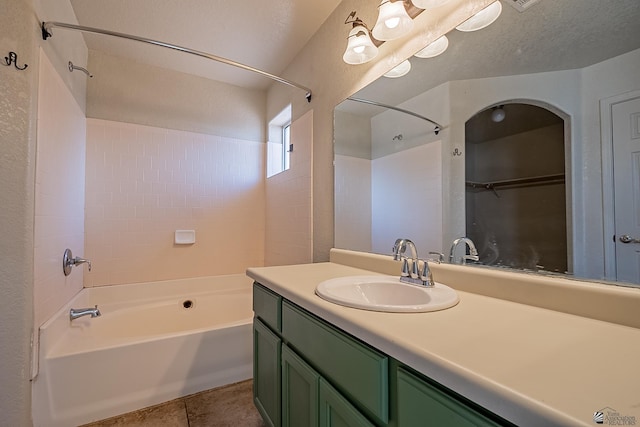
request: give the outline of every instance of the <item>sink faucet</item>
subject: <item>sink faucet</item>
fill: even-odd
[[[465,244],[465,254],[461,258],[460,264],[466,264],[466,260],[478,261],[479,259],[477,250],[472,240],[466,237],[462,237],[454,240],[451,248],[450,253],[449,259],[450,263],[456,263],[454,260],[454,256],[458,246],[461,242]],[[469,255],[466,254],[466,246],[470,247],[469,248]]]
[[[93,318],[100,316],[101,316],[101,314],[99,310],[97,305],[95,305],[95,308],[91,308],[75,309],[71,308],[69,313],[71,321],[80,317],[89,315]]]
[[[397,239],[392,249],[394,260],[402,260],[403,261],[400,279],[401,282],[416,284],[431,287],[435,285],[432,274],[429,268],[427,261],[423,261],[423,266],[421,271],[419,268],[419,260],[415,244],[410,239]],[[404,254],[408,248],[410,249],[411,253],[412,265],[410,272],[409,268],[408,258]]]

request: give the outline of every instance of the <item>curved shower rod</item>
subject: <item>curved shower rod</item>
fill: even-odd
[[[378,102],[365,99],[352,97],[348,97],[347,100],[373,105],[397,111],[414,116],[435,125],[434,133],[437,135],[444,127],[436,122],[426,117],[408,110],[393,106]]]
[[[259,74],[268,78],[286,85],[306,91],[306,98],[309,103],[311,101],[312,93],[311,89],[296,83],[280,77],[238,62],[204,52],[172,44],[152,39],[121,33],[89,27],[52,21],[42,22],[41,26],[43,41],[52,36],[51,29],[57,27],[91,33],[101,34],[116,37],[127,39],[163,47],[194,55],[226,64]]]

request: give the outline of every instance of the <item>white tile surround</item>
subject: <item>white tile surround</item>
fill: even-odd
[[[62,259],[65,248],[70,248],[75,256],[83,256],[84,248],[85,160],[85,132],[86,120],[83,112],[45,54],[41,51],[40,56],[36,162],[36,183],[34,241],[34,325],[36,329],[77,293],[83,286],[83,268],[74,268],[70,276],[63,276]]]
[[[265,143],[96,119],[87,119],[86,228],[86,255],[93,260],[94,270],[85,276],[85,286],[131,283],[223,274],[242,273],[248,266],[263,265],[265,220],[264,209]],[[178,229],[196,230],[196,243],[192,245],[174,245],[174,232]]]

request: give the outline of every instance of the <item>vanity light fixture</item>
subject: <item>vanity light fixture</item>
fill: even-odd
[[[468,32],[476,31],[486,27],[493,23],[500,15],[502,11],[502,6],[500,0],[495,1],[474,15],[458,26],[456,28],[458,31]]]
[[[405,5],[405,0],[382,0],[379,6],[379,13],[377,21],[372,31],[373,36],[378,40],[385,41],[393,40],[401,37],[409,32],[413,26],[413,20],[408,14]]]
[[[437,56],[445,52],[448,47],[449,43],[448,39],[444,34],[421,50],[417,52],[414,56],[421,58],[432,58]]]
[[[391,78],[396,78],[401,77],[407,74],[411,69],[411,64],[409,60],[405,60],[392,69],[383,75],[386,77]]]
[[[370,36],[370,32],[366,24],[356,16],[356,12],[352,11],[345,21],[345,25],[351,23],[353,27],[347,38],[348,44],[343,56],[344,63],[355,65],[362,64],[370,61],[378,55],[378,48],[373,42]]]
[[[429,9],[433,9],[441,6],[448,2],[450,0],[412,0],[413,5],[419,8],[428,10]]]

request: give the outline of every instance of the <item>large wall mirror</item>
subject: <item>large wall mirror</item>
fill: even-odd
[[[427,59],[411,57],[412,71],[400,78],[382,77],[350,97],[395,107],[391,109],[346,99],[334,111],[335,193],[335,247],[389,254],[396,238],[412,238],[424,258],[430,251],[443,253],[448,260],[452,242],[463,235],[476,240],[481,265],[549,273],[628,285],[640,285],[640,24],[640,3],[636,0],[605,2],[598,0],[540,0],[521,12],[504,2],[502,16],[490,26],[475,33],[449,32],[449,48],[441,55]],[[398,110],[409,111],[437,122],[443,129],[434,133],[434,124]]]

